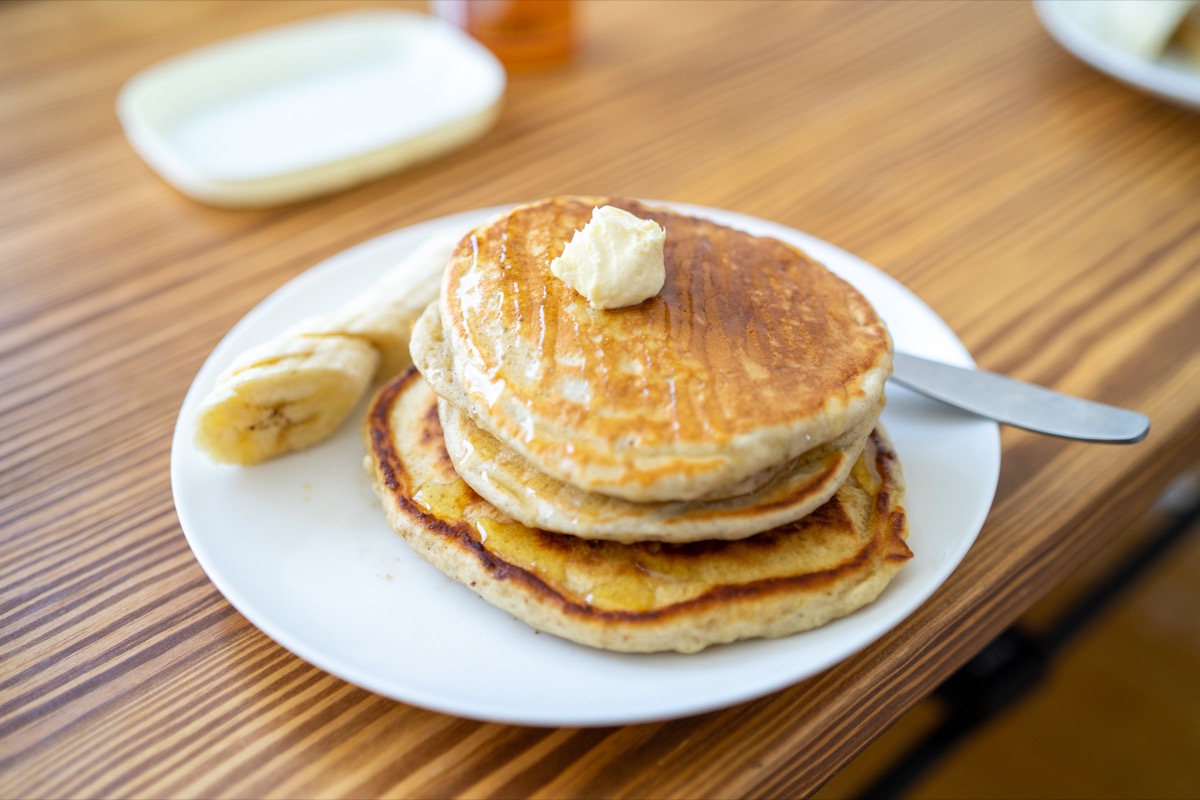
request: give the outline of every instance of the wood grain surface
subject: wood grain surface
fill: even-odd
[[[115,96],[129,76],[159,60],[224,37],[360,3],[11,2],[0,5],[0,677],[0,796],[418,796],[674,797],[797,796],[812,792],[914,703],[1151,504],[1168,481],[1198,460],[1200,427],[1200,116],[1134,92],[1075,61],[1044,34],[1026,3],[590,2],[576,6],[582,47],[570,65],[512,76],[501,121],[481,140],[441,159],[340,194],[268,210],[230,211],[202,206],[167,187],[130,149],[114,113]],[[474,722],[403,705],[358,689],[299,660],[249,624],[218,594],[189,551],[173,509],[168,472],[170,438],[184,393],[210,349],[241,316],[289,278],[358,242],[440,214],[564,193],[619,194],[718,206],[775,220],[839,244],[903,281],[948,321],[984,367],[1150,414],[1154,429],[1141,445],[1102,448],[1005,431],[1001,480],[991,516],[961,568],[920,610],[864,652],[812,679],[754,702],[690,718],[621,728],[539,729]]]

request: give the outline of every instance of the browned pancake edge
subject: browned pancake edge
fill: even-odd
[[[874,472],[882,479],[872,501],[867,531],[838,531],[846,536],[862,534],[860,543],[845,557],[821,569],[713,585],[688,600],[636,608],[605,607],[583,601],[557,580],[502,558],[480,538],[478,528],[450,510],[435,514],[413,498],[419,493],[397,444],[393,410],[406,387],[422,378],[413,368],[381,388],[372,403],[363,428],[368,452],[365,464],[390,522],[420,556],[495,605],[536,628],[582,644],[619,651],[642,652],[665,650],[692,652],[713,644],[754,637],[777,637],[816,627],[871,602],[912,555],[907,545],[907,518],[901,503],[903,488],[896,456],[884,437],[874,433]],[[546,531],[522,528],[524,541],[546,560],[563,557],[586,563],[608,548],[633,548],[612,553],[663,558],[672,570],[700,569],[708,560],[730,556],[729,548],[742,548],[737,559],[768,564],[772,549],[785,537],[802,536],[815,525],[830,531],[853,524],[837,496],[804,520],[737,542],[708,541],[677,545],[596,542]],[[422,445],[437,449],[450,471],[435,403],[419,420]],[[487,504],[464,484],[458,505]]]

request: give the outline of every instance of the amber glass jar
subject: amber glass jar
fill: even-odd
[[[571,0],[432,0],[431,7],[435,14],[460,27],[486,46],[509,68],[517,69],[546,67],[562,63],[569,59],[575,47]]]

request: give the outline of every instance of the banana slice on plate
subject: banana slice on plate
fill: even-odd
[[[332,433],[355,405],[374,375],[380,357],[370,345],[355,338],[332,336],[294,336],[274,340],[244,353],[222,377],[202,404],[197,419],[196,443],[216,461],[245,465],[258,463],[286,452],[312,446]]]
[[[333,434],[372,384],[392,377],[410,364],[409,341],[416,318],[437,295],[444,266],[460,235],[447,232],[433,235],[400,264],[364,292],[339,309],[305,319],[272,340],[246,351],[218,378],[212,391],[203,399],[196,418],[196,445],[215,461],[228,464],[251,465],[315,445]]]
[[[398,374],[410,365],[409,342],[415,321],[438,294],[445,265],[454,246],[462,236],[456,233],[433,234],[398,266],[387,272],[370,288],[337,310],[305,319],[287,331],[284,336],[309,335],[336,335],[353,337],[369,343],[381,356],[374,380],[381,382]]]

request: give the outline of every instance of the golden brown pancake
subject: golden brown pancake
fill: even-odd
[[[723,499],[639,503],[582,490],[543,474],[444,400],[437,403],[447,449],[456,471],[470,487],[512,519],[525,525],[595,539],[626,542],[643,541],[679,542],[744,538],[805,516],[828,500],[847,477],[877,423],[877,413],[836,439],[811,450],[778,469],[752,491]]]
[[[891,341],[883,323],[860,293],[791,245],[629,200],[605,198],[556,198],[519,207],[464,237],[447,266],[440,299],[414,331],[413,358],[436,391],[540,471],[579,488],[638,502],[720,497],[747,490],[743,482],[838,437],[877,411],[891,367]],[[660,294],[633,307],[601,311],[550,273],[549,264],[590,217],[594,205],[615,205],[666,228],[666,282]]]
[[[414,369],[388,383],[374,398],[363,429],[368,451],[365,463],[390,522],[419,555],[490,602],[536,628],[586,645],[628,652],[674,650],[691,653],[710,645],[754,637],[777,637],[816,627],[873,601],[911,554],[905,543],[907,528],[900,467],[884,434],[876,430],[850,476],[831,500],[803,519],[743,540],[682,544],[601,542],[534,529],[513,522],[476,494],[457,475],[445,448],[435,400]]]

